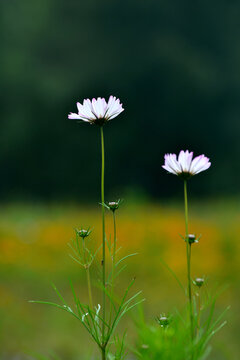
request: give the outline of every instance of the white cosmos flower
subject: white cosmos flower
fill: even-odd
[[[198,156],[193,159],[193,152],[189,152],[188,150],[184,151],[183,150],[179,152],[178,159],[176,154],[166,154],[164,158],[165,162],[163,166],[162,167],[170,173],[180,176],[186,179],[192,176],[208,169],[211,165],[208,158],[204,155],[202,155]]]
[[[70,113],[68,116],[69,119],[73,119],[80,120],[94,124],[102,125],[106,122],[118,116],[125,109],[123,109],[119,99],[113,96],[110,96],[108,102],[103,98],[98,97],[97,99],[93,98],[92,100],[88,99],[84,99],[83,104],[77,102],[78,113]]]

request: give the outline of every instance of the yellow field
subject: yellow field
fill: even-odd
[[[77,322],[66,314],[46,306],[29,304],[27,300],[57,300],[49,283],[54,282],[61,291],[70,299],[69,278],[73,280],[84,302],[86,299],[85,272],[67,256],[70,251],[67,244],[74,235],[74,227],[92,227],[91,243],[93,248],[99,246],[101,237],[101,212],[99,206],[86,209],[72,205],[56,205],[48,206],[15,204],[2,207],[0,217],[0,280],[1,356],[8,359],[20,354],[20,358],[26,358],[26,354],[32,351],[47,353],[53,350],[63,359],[82,359],[89,344],[84,331]],[[136,275],[136,290],[143,289],[147,319],[151,322],[160,312],[171,311],[175,305],[180,306],[184,305],[185,300],[181,290],[175,280],[162,264],[162,259],[170,266],[184,283],[186,263],[185,254],[185,244],[179,234],[184,234],[184,220],[181,206],[153,204],[134,205],[125,203],[119,211],[117,221],[117,231],[118,245],[122,247],[120,254],[137,252],[137,255],[127,260],[128,266],[118,284],[119,290],[125,285],[127,280]],[[232,307],[228,315],[228,325],[221,331],[215,341],[215,359],[238,359],[239,355],[237,333],[239,326],[239,312],[238,307],[239,297],[240,207],[237,201],[223,200],[204,203],[193,203],[190,207],[190,232],[202,235],[201,241],[193,246],[193,276],[208,276],[208,288],[214,287],[217,281],[219,287],[225,284],[229,286],[219,298],[218,307],[222,309],[231,303]],[[111,213],[107,213],[107,234],[109,239],[112,231]],[[134,333],[134,327],[130,325],[130,332]],[[96,290],[95,297],[97,303],[98,295]],[[97,269],[96,265],[92,269],[92,273]],[[100,263],[100,256],[96,262]]]

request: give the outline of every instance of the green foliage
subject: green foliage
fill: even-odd
[[[30,355],[32,359],[37,360],[61,360],[55,353],[51,352],[45,355],[39,353],[33,352],[29,353],[29,355]]]
[[[138,334],[138,338],[136,347],[135,354],[139,360],[206,360],[211,350],[209,343],[211,339],[227,322],[222,320],[229,308],[226,308],[223,312],[218,315],[214,314],[216,300],[218,295],[210,296],[207,290],[203,296],[202,303],[197,304],[200,295],[196,292],[194,299],[194,317],[195,337],[192,343],[190,339],[190,321],[188,307],[180,312],[176,309],[171,316],[171,320],[167,326],[160,326],[159,321],[150,325],[145,321],[142,308],[139,308],[139,315],[136,324]]]
[[[74,308],[67,304],[64,298],[54,284],[53,287],[61,302],[60,304],[47,301],[29,301],[32,303],[44,304],[52,306],[67,312],[79,321],[84,327],[101,350],[102,346],[106,349],[108,354],[110,346],[114,344],[116,353],[113,355],[109,352],[109,359],[122,359],[125,353],[124,344],[125,334],[121,341],[118,336],[115,336],[113,342],[110,341],[114,334],[117,326],[122,317],[129,311],[144,301],[143,299],[137,300],[142,291],[140,291],[128,298],[128,295],[136,279],[132,279],[125,291],[122,298],[118,299],[111,290],[110,292],[107,287],[103,287],[101,283],[98,284],[101,291],[104,291],[109,302],[110,308],[110,315],[109,319],[105,321],[101,315],[101,307],[99,303],[97,307],[92,308],[89,305],[82,303],[79,297],[76,293],[73,285],[70,281],[74,304]],[[82,266],[88,269],[94,259],[97,252],[95,252],[93,256],[91,253],[86,247],[84,239],[79,239],[79,232],[76,230],[76,238],[70,248],[74,251],[76,258],[73,259]],[[109,275],[109,284],[112,288],[115,284],[110,281],[113,270],[115,270],[114,281],[120,272],[118,268],[121,263],[129,257],[137,254],[130,254],[117,260],[113,265],[112,271]],[[111,255],[113,249],[112,244],[108,241],[108,247]],[[107,330],[105,335],[103,337],[102,328],[103,322]],[[116,249],[117,254],[119,250]]]
[[[114,336],[114,340],[113,340],[115,347],[115,352],[114,356],[113,354],[109,352],[108,355],[108,360],[123,360],[125,359],[127,354],[125,350],[125,345],[126,331],[121,339],[118,335]]]
[[[87,237],[89,236],[92,231],[88,229],[87,231],[87,235],[83,236],[81,236],[81,232],[82,230],[75,229],[75,239],[72,239],[71,243],[68,244],[73,254],[69,254],[71,258],[84,268],[89,268],[92,264],[95,258],[101,247],[101,245],[94,253],[88,248],[86,243],[88,239]]]

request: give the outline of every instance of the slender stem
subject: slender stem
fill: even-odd
[[[201,308],[201,304],[200,293],[200,288],[199,291],[196,295],[198,300],[198,308],[197,323],[197,334],[199,333],[200,325]]]
[[[84,239],[85,238],[82,238],[83,252],[83,258],[86,271],[87,279],[88,293],[89,297],[89,301],[91,309],[93,309],[93,305],[92,294],[91,288],[90,271],[90,267],[88,262],[86,258],[86,245]]]
[[[104,347],[101,348],[102,354],[102,360],[106,360],[106,348]]]
[[[114,291],[114,272],[115,268],[116,252],[116,220],[115,211],[113,211],[113,215],[114,231],[114,236],[113,253],[113,264],[112,281],[112,287]]]
[[[104,143],[103,126],[100,127],[101,131],[101,146],[102,158],[101,179],[101,193],[102,213],[102,281],[103,289],[102,293],[103,297],[102,309],[103,313],[102,330],[102,343],[104,343],[105,339],[105,316],[106,298],[104,288],[105,290],[106,282],[106,274],[105,253],[105,216],[104,195],[104,170],[105,165],[104,162],[105,158],[104,153]],[[105,359],[105,355],[104,355],[103,359]],[[104,354],[105,354],[105,350],[104,349]],[[103,354],[103,349],[102,352]]]
[[[191,281],[191,245],[189,242],[188,222],[188,207],[187,188],[187,180],[184,180],[184,193],[185,213],[185,234],[186,244],[187,264],[187,268],[188,288],[189,308],[190,318],[191,334],[191,338],[193,341],[194,337],[194,333],[193,316],[192,294]]]
[[[115,272],[116,254],[116,220],[115,211],[113,211],[113,217],[114,235],[113,249],[112,258],[112,274],[111,291],[111,298],[113,302],[114,295],[115,277]],[[110,322],[111,324],[112,312],[113,308],[112,307],[112,303],[111,301],[110,308]]]
[[[89,298],[90,308],[93,309],[93,303],[92,294],[91,285],[90,274],[90,270],[89,266],[87,266],[86,271],[87,276],[88,292]]]

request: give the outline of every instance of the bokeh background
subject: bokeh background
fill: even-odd
[[[1,47],[0,166],[0,299],[1,359],[25,359],[31,351],[40,353],[55,352],[63,359],[76,359],[90,347],[81,328],[71,319],[55,310],[27,304],[28,298],[55,299],[48,283],[55,282],[69,296],[68,277],[73,278],[85,298],[85,275],[69,260],[67,244],[76,226],[94,226],[93,240],[98,242],[100,231],[99,187],[100,163],[100,140],[98,128],[68,120],[67,113],[76,111],[76,102],[88,97],[116,95],[123,103],[125,111],[105,127],[106,147],[106,193],[109,200],[121,197],[125,199],[119,218],[119,241],[124,247],[123,252],[136,251],[140,254],[130,261],[122,283],[133,275],[137,276],[136,287],[144,290],[146,318],[151,322],[157,313],[172,310],[177,299],[179,304],[184,302],[175,282],[160,264],[160,258],[168,262],[184,281],[185,277],[184,247],[179,236],[183,229],[183,218],[181,202],[182,190],[181,184],[176,177],[167,175],[161,168],[164,153],[185,149],[194,150],[196,154],[204,153],[212,159],[212,167],[207,172],[194,178],[190,185],[192,231],[203,234],[203,239],[194,253],[196,275],[209,275],[209,284],[230,285],[219,299],[219,310],[231,304],[228,323],[215,340],[212,359],[239,359],[238,333],[239,313],[237,306],[239,297],[239,249],[240,217],[239,194],[240,172],[239,158],[240,108],[239,93],[240,89],[239,2],[217,0],[207,1],[167,0],[163,1],[55,0],[9,0],[0,2]],[[134,333],[134,326],[129,323],[130,334]]]

